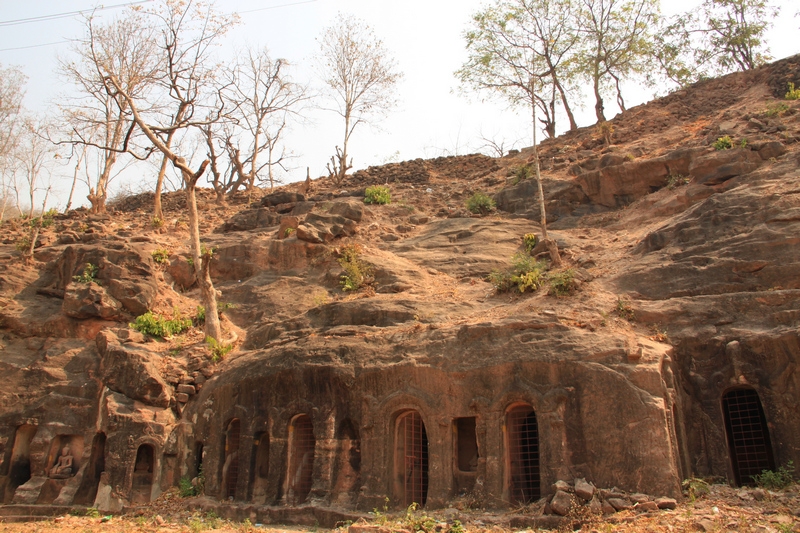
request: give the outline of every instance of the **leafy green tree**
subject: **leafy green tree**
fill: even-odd
[[[705,0],[697,9],[678,15],[671,19],[660,34],[655,51],[665,75],[681,87],[705,77],[719,75],[733,71],[754,69],[772,59],[764,39],[773,19],[779,14],[779,8],[772,6],[768,0]]]
[[[499,0],[497,4],[473,15],[472,26],[465,34],[469,58],[455,74],[462,84],[473,89],[501,95],[513,105],[539,109],[545,119],[540,120],[549,136],[556,136],[556,99],[560,100],[570,123],[570,129],[578,129],[569,102],[569,94],[575,77],[570,58],[578,43],[578,36],[575,30],[575,11],[572,0]],[[537,128],[535,119],[532,127]]]
[[[590,81],[595,99],[595,111],[598,122],[605,122],[605,118],[603,94],[610,88],[615,92],[617,103],[622,111],[626,109],[621,86],[622,82],[638,75],[646,75],[652,66],[654,34],[659,18],[657,0],[580,0],[579,31],[583,38],[583,46],[577,58],[584,76]]]

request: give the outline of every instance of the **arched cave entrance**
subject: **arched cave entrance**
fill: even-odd
[[[757,392],[750,388],[741,388],[728,391],[721,397],[730,457],[736,485],[753,484],[753,476],[759,474],[764,470],[774,470],[775,466],[768,428],[762,405]]]
[[[305,502],[310,492],[313,480],[313,470],[316,441],[314,435],[312,419],[307,415],[302,414],[297,416],[291,421],[289,429],[289,462],[287,497],[287,504],[296,505]]]
[[[137,451],[132,478],[132,488],[131,503],[136,504],[146,503],[150,501],[151,497],[155,463],[155,448],[150,444],[141,444]]]
[[[416,503],[421,506],[425,505],[427,498],[429,476],[428,469],[428,439],[424,423],[420,414],[416,411],[411,410],[401,413],[397,418],[395,424],[395,491],[406,506]]]
[[[226,430],[224,447],[225,455],[222,472],[223,496],[226,499],[232,500],[236,498],[236,490],[238,482],[239,464],[239,448],[241,429],[240,419],[234,418],[229,423]]]
[[[14,433],[13,441],[13,445],[7,449],[0,475],[8,476],[9,480],[6,489],[5,494],[1,495],[3,498],[3,503],[11,503],[17,487],[27,482],[31,477],[30,452],[30,444],[38,428],[37,426],[29,424],[24,424],[17,427]]]
[[[540,477],[538,427],[536,416],[532,407],[528,405],[517,405],[508,410],[506,418],[507,438],[507,461],[509,498],[513,504],[524,505],[541,498]]]

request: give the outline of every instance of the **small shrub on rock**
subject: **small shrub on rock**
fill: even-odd
[[[717,150],[725,150],[733,148],[733,139],[728,135],[720,137],[713,143],[713,147]]]
[[[775,471],[763,470],[761,474],[753,475],[753,480],[759,487],[770,490],[780,490],[786,488],[794,482],[794,466],[793,461],[789,461],[786,465],[780,467]]]
[[[510,270],[505,272],[496,270],[492,271],[489,276],[489,280],[498,292],[506,292],[514,290],[520,293],[537,290],[541,286],[544,281],[544,275],[546,268],[546,262],[537,260],[533,258],[527,253],[519,252],[512,257],[512,266]]]
[[[550,289],[549,294],[556,296],[567,296],[575,292],[578,286],[578,282],[575,278],[575,273],[573,269],[567,269],[559,272],[553,272],[548,275],[548,279],[550,283]]]
[[[362,249],[357,243],[344,246],[341,251],[341,257],[337,260],[345,272],[341,277],[340,283],[343,291],[355,291],[368,284],[373,281],[373,273],[372,266],[361,258]]]
[[[151,255],[154,261],[158,264],[163,264],[167,263],[169,258],[170,254],[169,250],[163,248],[159,248],[152,251]]]
[[[371,186],[366,188],[365,193],[364,203],[368,204],[385,205],[391,203],[391,196],[389,188],[385,186]]]
[[[193,324],[191,318],[182,318],[176,309],[171,320],[160,315],[156,315],[150,311],[135,318],[135,322],[128,325],[130,327],[144,334],[165,338],[181,333],[192,327]]]
[[[788,100],[800,100],[800,88],[796,89],[794,83],[790,82],[788,85],[788,91],[784,97]]]
[[[523,236],[523,242],[526,252],[531,253],[536,246],[538,244],[539,240],[537,235],[533,233],[528,233]]]
[[[466,208],[471,212],[475,214],[488,214],[496,209],[496,203],[492,198],[485,194],[480,192],[476,192],[466,201]]]
[[[83,283],[87,284],[96,281],[96,278],[99,268],[98,266],[91,263],[86,263],[83,272],[79,275],[73,276],[73,281],[79,283]]]

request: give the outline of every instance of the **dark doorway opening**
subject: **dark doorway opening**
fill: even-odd
[[[401,495],[405,507],[415,503],[421,506],[425,505],[427,498],[429,476],[428,471],[428,439],[424,423],[419,413],[415,411],[409,411],[398,416],[396,424],[395,441],[396,446],[395,469]]]
[[[24,424],[16,428],[12,439],[13,445],[7,449],[2,468],[2,474],[7,475],[9,479],[4,494],[0,495],[3,499],[3,503],[11,503],[17,487],[27,482],[31,478],[30,447],[31,442],[38,428],[36,425]]]
[[[541,498],[540,479],[539,450],[538,427],[534,410],[529,405],[522,405],[511,408],[507,414],[509,487],[509,494],[511,503],[524,505]]]
[[[736,485],[753,484],[753,476],[761,474],[763,470],[775,471],[775,466],[766,419],[760,400],[756,391],[752,389],[735,389],[724,394],[722,400],[729,451]]]
[[[132,493],[131,502],[135,504],[148,503],[151,498],[155,461],[155,451],[153,446],[149,444],[143,444],[138,447],[132,478]]]

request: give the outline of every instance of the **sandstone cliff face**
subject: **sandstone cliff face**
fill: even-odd
[[[211,273],[224,303],[225,340],[236,348],[221,361],[213,359],[199,328],[161,342],[134,331],[127,324],[147,310],[193,318],[199,297],[188,261],[180,196],[166,197],[167,227],[152,229],[143,196],[119,201],[114,218],[74,212],[62,217],[27,266],[12,251],[16,228],[7,228],[5,256],[0,261],[0,315],[3,331],[0,365],[6,385],[0,389],[0,495],[5,503],[95,504],[108,511],[151,500],[183,478],[205,477],[205,494],[224,500],[282,507],[301,506],[363,509],[416,502],[437,508],[462,497],[483,507],[502,508],[553,495],[556,480],[582,478],[596,486],[678,497],[681,478],[718,475],[745,484],[754,470],[800,460],[800,434],[796,420],[800,267],[797,250],[800,229],[800,104],[788,101],[780,113],[769,112],[788,80],[800,84],[800,58],[794,57],[755,71],[709,81],[616,117],[611,147],[591,128],[542,143],[548,222],[579,288],[569,296],[497,293],[486,278],[491,271],[508,267],[525,234],[540,232],[535,182],[514,182],[514,169],[531,161],[529,150],[497,160],[479,155],[399,163],[357,172],[339,189],[317,179],[307,191],[293,185],[258,199],[237,197],[226,208],[202,202],[204,241],[216,249]],[[371,267],[370,286],[355,293],[342,293],[340,256],[355,243]],[[493,193],[500,210],[487,218],[470,215],[463,203],[477,190]],[[388,182],[395,203],[387,206],[363,205],[363,188]],[[710,147],[722,134],[748,141],[723,152]],[[53,475],[66,446],[75,466],[65,475]],[[758,433],[758,443],[741,443],[743,423]],[[97,268],[93,279],[80,278],[87,262]],[[167,253],[167,264],[154,261],[155,250]]]

